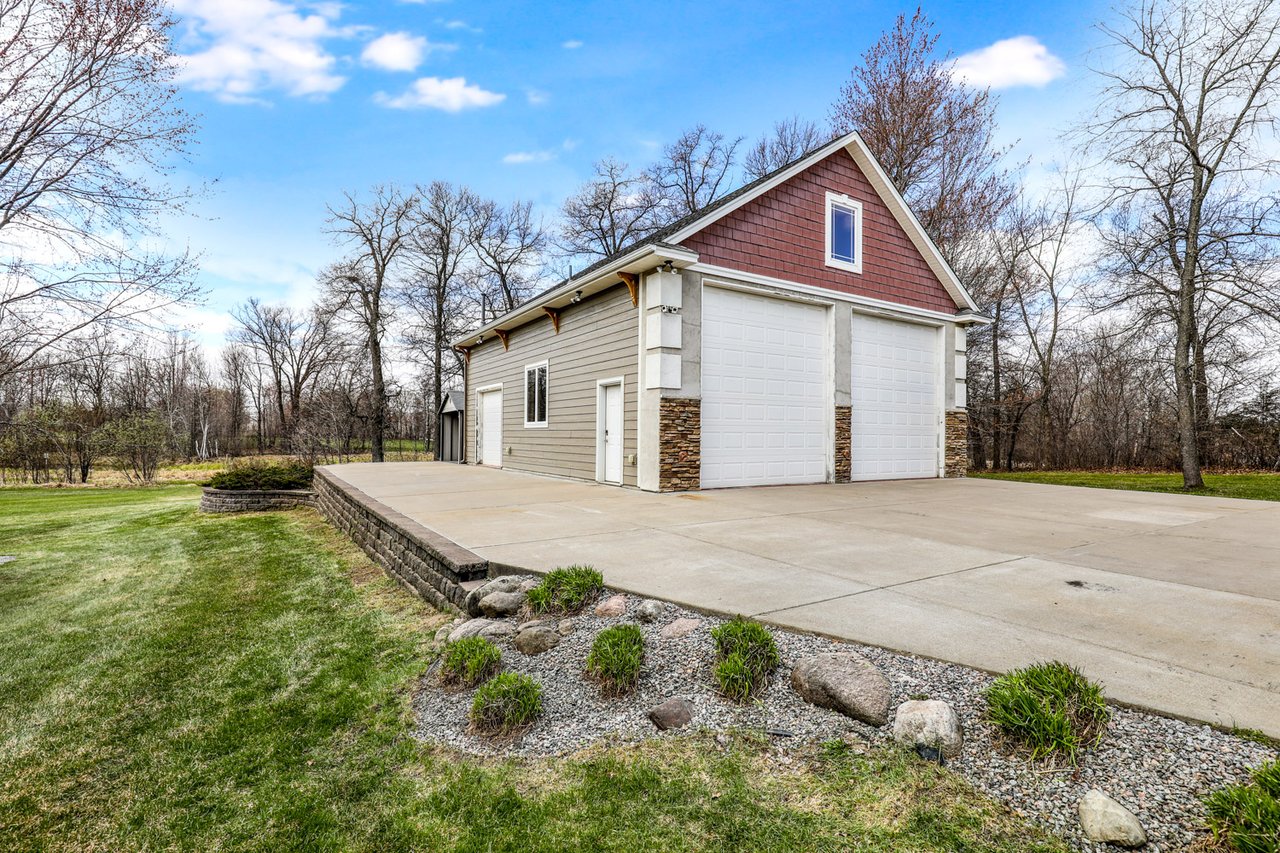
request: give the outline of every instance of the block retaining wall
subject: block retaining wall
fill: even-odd
[[[462,608],[467,592],[462,583],[487,577],[489,573],[489,562],[319,468],[315,471],[316,508],[329,522],[352,538],[371,559],[402,584],[434,606],[445,609]]]
[[[208,487],[203,487],[200,502],[200,511],[212,513],[228,513],[287,509],[299,506],[312,506],[315,500],[315,492],[308,490],[227,490]]]

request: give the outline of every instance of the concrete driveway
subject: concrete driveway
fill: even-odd
[[[719,613],[742,613],[785,626],[999,671],[1054,657],[1080,666],[1116,700],[1217,724],[1257,728],[1280,737],[1280,503],[1077,488],[971,479],[752,488],[663,495],[447,463],[332,465],[328,470],[367,494],[495,563],[538,571],[578,562],[595,565],[613,587]]]

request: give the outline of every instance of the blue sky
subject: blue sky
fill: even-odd
[[[200,115],[199,143],[183,177],[211,186],[187,216],[165,223],[170,239],[201,254],[206,304],[179,317],[211,346],[221,342],[228,308],[251,296],[302,304],[309,300],[316,270],[340,254],[322,233],[326,204],[380,182],[453,181],[499,200],[530,199],[549,215],[605,155],[644,165],[660,146],[697,121],[749,142],[792,113],[824,122],[828,106],[864,50],[910,6],[881,3],[639,3],[297,2],[293,0],[176,0],[175,48],[185,57],[180,78],[187,108]],[[1056,132],[1081,114],[1095,84],[1086,67],[1101,37],[1093,24],[1112,16],[1105,3],[938,3],[924,7],[965,72],[997,92],[1002,136],[1019,159],[1048,160],[1057,156]]]

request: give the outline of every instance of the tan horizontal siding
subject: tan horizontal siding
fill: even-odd
[[[625,485],[636,485],[636,468],[625,459],[637,453],[638,393],[638,314],[625,287],[620,285],[562,311],[560,333],[556,335],[550,318],[538,320],[511,331],[508,351],[496,336],[473,349],[467,375],[466,428],[466,460],[477,460],[476,421],[477,389],[501,383],[503,387],[503,446],[514,450],[502,459],[503,468],[595,480],[596,471],[597,382],[622,376],[624,409],[623,480]],[[546,428],[524,427],[524,367],[544,360],[548,362],[548,419]]]

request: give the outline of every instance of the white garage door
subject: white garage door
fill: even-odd
[[[938,477],[939,473],[940,389],[940,335],[937,328],[854,313],[852,331],[852,480]]]
[[[827,478],[829,398],[826,379],[827,321],[824,307],[707,287],[703,294],[702,356],[701,483],[704,488],[753,485],[822,482]]]

